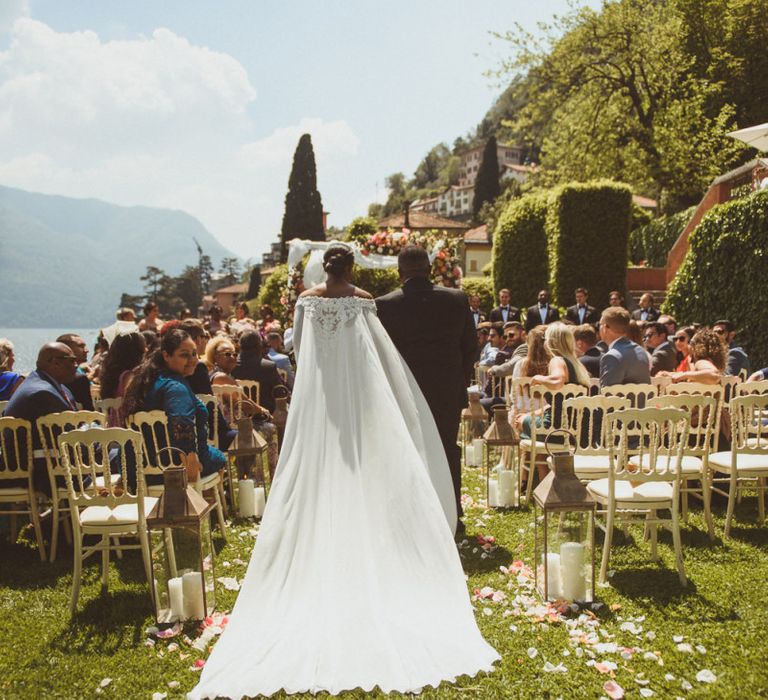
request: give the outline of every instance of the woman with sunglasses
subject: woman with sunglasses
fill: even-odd
[[[671,377],[673,383],[684,382],[694,382],[713,385],[718,384],[726,366],[727,348],[718,334],[711,329],[706,328],[698,331],[691,340],[689,345],[690,353],[688,357],[690,369],[684,371],[666,372],[660,372],[659,375]]]
[[[673,341],[674,347],[677,353],[678,359],[678,364],[675,371],[680,372],[690,371],[692,368],[690,356],[690,344],[691,340],[695,334],[695,329],[691,325],[680,329],[674,334]]]

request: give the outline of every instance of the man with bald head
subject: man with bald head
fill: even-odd
[[[27,420],[34,423],[42,416],[69,410],[76,410],[74,398],[65,385],[72,382],[75,377],[77,365],[77,359],[71,348],[63,343],[47,343],[40,349],[35,370],[31,372],[14,393],[4,411],[4,415]],[[39,435],[36,426],[32,433],[34,456],[33,482],[36,490],[50,495],[50,485]]]
[[[460,501],[461,473],[460,452],[456,440],[462,408],[467,405],[467,387],[472,376],[477,342],[474,320],[471,314],[466,294],[462,291],[433,285],[430,279],[431,266],[426,250],[416,246],[405,246],[398,256],[398,268],[403,288],[376,299],[378,317],[412,372],[428,404],[436,423],[452,475],[458,515],[462,514]],[[457,534],[463,533],[464,525],[459,521]]]

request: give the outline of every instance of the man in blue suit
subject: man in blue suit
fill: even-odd
[[[75,401],[69,389],[64,385],[74,380],[77,366],[77,360],[71,348],[67,344],[57,342],[44,345],[39,352],[36,365],[36,370],[31,372],[13,395],[4,412],[5,416],[25,419],[33,423],[32,443],[34,452],[33,469],[33,483],[36,490],[50,495],[51,489],[39,434],[35,423],[41,416],[68,410],[76,410]]]
[[[600,358],[600,387],[630,383],[650,384],[650,365],[649,356],[644,349],[627,338],[630,321],[630,316],[627,310],[621,307],[609,307],[603,311],[600,322],[600,336],[609,348]]]

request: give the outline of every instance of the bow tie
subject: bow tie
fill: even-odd
[[[547,304],[539,304],[539,308],[542,309],[543,309],[547,308]]]
[[[500,308],[503,310],[509,310],[509,306],[501,306]]]
[[[581,310],[586,310],[586,306],[579,306],[578,309]]]

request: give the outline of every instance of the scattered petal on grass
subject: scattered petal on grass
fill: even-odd
[[[181,625],[177,622],[171,627],[164,630],[160,630],[156,632],[155,636],[160,639],[166,639],[171,638],[179,634],[182,630]]]
[[[683,690],[688,691],[692,689],[693,687],[691,683],[685,679],[684,678],[681,682],[681,686]]]
[[[602,662],[594,664],[594,668],[601,673],[605,674],[609,673],[616,668],[616,664],[612,664],[613,668],[611,668],[610,662]]]
[[[706,648],[702,645],[700,644],[695,646],[696,651],[703,655],[707,653],[707,652]]]
[[[641,696],[646,698],[651,697],[655,694],[653,690],[649,688],[644,687],[639,690],[639,692]]]
[[[168,687],[172,689],[178,688],[180,685],[181,684],[177,681],[172,681],[168,682]]]
[[[536,658],[538,654],[538,650],[534,647],[530,647],[527,651],[527,655],[532,659]]]
[[[677,644],[678,643],[682,642],[684,638],[682,635],[677,635],[673,636],[673,642]]]
[[[112,683],[112,678],[106,677],[100,681],[99,687],[104,688],[105,688]]]
[[[648,640],[652,641],[656,639],[656,633],[653,631],[648,631],[645,636]]]
[[[493,612],[494,611],[490,608],[486,607],[487,608],[483,608],[482,613],[483,611],[483,615],[487,616],[491,616]]]
[[[608,695],[611,700],[621,700],[624,696],[624,690],[619,684],[612,680],[606,682],[603,686],[604,692]]]
[[[546,662],[543,668],[543,672],[554,673],[566,673],[568,672],[567,668],[561,663],[555,665],[550,662]]]
[[[168,653],[169,652],[173,652],[179,649],[179,645],[177,643],[173,642],[174,643],[169,644],[167,648]]]
[[[703,683],[713,683],[718,679],[715,675],[711,670],[707,669],[703,669],[698,672],[696,676],[696,681]]]
[[[166,700],[164,699],[168,697],[166,692],[154,692],[152,696],[152,700]]]
[[[693,647],[688,643],[685,642],[677,644],[677,649],[682,653],[693,653]]]
[[[237,591],[240,589],[240,583],[235,578],[231,577],[220,577],[216,580],[223,585],[226,590]]]
[[[669,673],[666,673],[664,677],[666,681],[670,682],[676,680],[676,678],[673,674]]]

